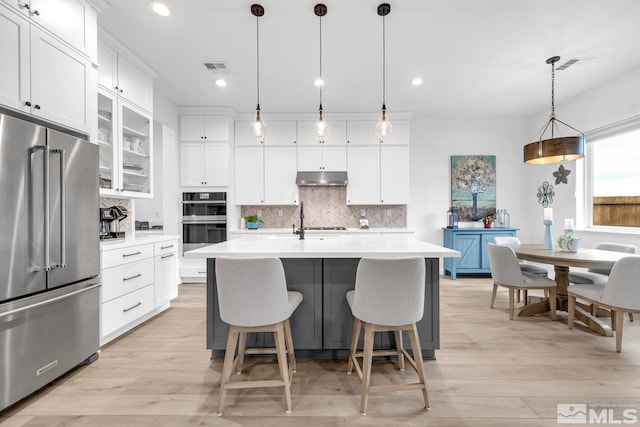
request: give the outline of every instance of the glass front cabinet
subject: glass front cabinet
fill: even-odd
[[[99,164],[100,184],[100,196],[143,198],[151,198],[153,194],[152,129],[152,121],[150,115],[122,99],[99,89],[98,94],[98,138],[100,150]]]

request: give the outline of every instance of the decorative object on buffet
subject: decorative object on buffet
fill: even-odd
[[[584,144],[585,140],[584,133],[562,121],[556,118],[555,111],[555,63],[560,60],[560,56],[555,56],[546,60],[546,63],[551,65],[551,113],[550,118],[538,133],[532,139],[539,139],[524,146],[524,162],[530,164],[545,164],[570,161],[582,158],[584,157]],[[565,137],[557,136],[561,133],[558,124],[561,124],[570,129],[578,133],[578,135]],[[550,130],[550,138],[544,139],[545,135],[548,130]]]
[[[381,114],[375,128],[375,132],[378,138],[384,138],[390,136],[393,131],[393,126],[391,122],[387,117],[386,112],[386,37],[385,18],[390,12],[390,4],[387,3],[383,3],[378,6],[377,11],[378,15],[382,17],[382,61],[383,65],[382,70],[382,103]]]
[[[542,204],[543,208],[547,208],[549,204],[553,202],[553,197],[555,196],[555,192],[553,190],[553,186],[546,181],[544,181],[542,185],[538,187],[537,197],[538,199],[538,203]]]
[[[495,212],[496,204],[496,156],[492,155],[485,156],[451,156],[451,206],[458,208],[459,221],[478,221],[486,214]]]
[[[457,207],[452,206],[447,212],[447,228],[456,229],[458,228],[458,211]]]
[[[558,237],[557,242],[559,247],[564,251],[573,252],[577,252],[579,248],[580,239],[579,235],[576,234],[575,230],[574,219],[564,219],[564,233]]]
[[[543,249],[548,250],[554,250],[554,243],[551,228],[553,224],[553,213],[552,208],[544,208],[544,217],[543,222],[545,226],[545,231],[543,243]]]
[[[493,214],[489,214],[482,217],[481,219],[484,225],[484,228],[491,228],[491,226],[494,220],[495,220],[495,216]]]
[[[314,84],[319,87],[319,101],[318,118],[313,126],[313,133],[318,138],[325,138],[329,132],[329,126],[326,120],[324,120],[323,114],[322,91],[324,84],[322,73],[322,17],[326,15],[327,11],[326,5],[322,4],[316,4],[314,7],[314,14],[319,17],[319,77],[315,80]]]
[[[264,138],[266,130],[265,124],[262,118],[260,106],[260,72],[259,49],[259,17],[264,16],[264,8],[258,4],[252,4],[250,8],[251,12],[256,18],[256,53],[257,99],[257,105],[254,119],[251,123],[251,132],[254,137],[259,138]]]
[[[553,176],[556,178],[555,181],[555,185],[559,185],[561,183],[567,184],[568,182],[567,176],[571,173],[571,170],[565,169],[563,165],[559,165],[558,171],[553,172]]]
[[[509,228],[510,226],[510,215],[507,211],[506,209],[496,209],[496,211],[494,223],[494,227],[499,228]]]

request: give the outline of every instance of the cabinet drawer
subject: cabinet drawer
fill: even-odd
[[[170,240],[172,241],[156,242],[154,245],[154,252],[155,256],[164,255],[172,253],[176,253],[177,255],[178,249],[178,240]]]
[[[152,257],[147,259],[119,266],[113,267],[102,270],[102,302],[106,302],[118,297],[146,286],[154,282],[154,261]]]
[[[128,247],[111,250],[103,250],[101,258],[101,267],[104,269],[116,266],[141,260],[141,259],[150,258],[154,256],[153,252],[154,248],[153,244],[149,244],[128,246]]]
[[[154,289],[153,285],[149,285],[103,304],[102,305],[102,331],[101,335],[105,336],[148,313],[154,309]]]

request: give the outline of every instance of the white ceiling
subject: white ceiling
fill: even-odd
[[[560,64],[572,57],[591,57],[595,59],[556,73],[556,100],[558,116],[562,116],[562,100],[595,86],[623,72],[640,67],[640,0],[391,0],[391,12],[386,18],[387,58],[387,108],[392,118],[393,111],[412,112],[440,116],[527,115],[547,110],[550,103],[550,67],[544,61],[555,54],[562,57]],[[232,0],[166,0],[174,14],[164,19],[152,13],[147,0],[107,0],[111,6],[99,15],[99,25],[130,49],[157,72],[156,89],[178,106],[230,106],[240,113],[251,113],[256,104],[256,18],[249,12],[252,1]],[[323,41],[324,107],[328,117],[333,112],[374,112],[380,108],[382,93],[382,18],[375,13],[379,3],[366,0],[327,0],[328,14],[322,19]],[[318,106],[318,90],[312,83],[318,72],[319,21],[312,11],[317,0],[257,0],[265,7],[265,15],[260,20],[260,103],[264,113],[294,113],[313,112]],[[228,86],[222,89],[214,85],[215,76],[201,65],[207,61],[223,61],[229,69]],[[412,87],[409,82],[414,75],[424,78],[423,86]]]

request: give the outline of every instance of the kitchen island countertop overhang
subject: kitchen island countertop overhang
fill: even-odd
[[[418,256],[424,258],[426,266],[424,316],[417,324],[424,358],[435,359],[435,350],[439,348],[439,259],[446,257],[460,257],[460,252],[405,236],[361,236],[317,237],[301,240],[296,236],[266,236],[259,238],[239,238],[186,252],[185,257],[207,259],[207,348],[211,350],[211,358],[223,358],[229,327],[220,319],[215,274],[215,258],[226,256],[251,257],[275,256],[281,259],[284,267],[288,289],[303,293],[303,302],[290,319],[294,345],[298,357],[347,359],[353,319],[345,297],[347,291],[354,289],[358,261],[364,257],[397,257]],[[247,337],[247,347],[273,347],[273,337],[263,333]],[[393,334],[380,333],[376,338],[376,348],[393,348],[395,338]]]

